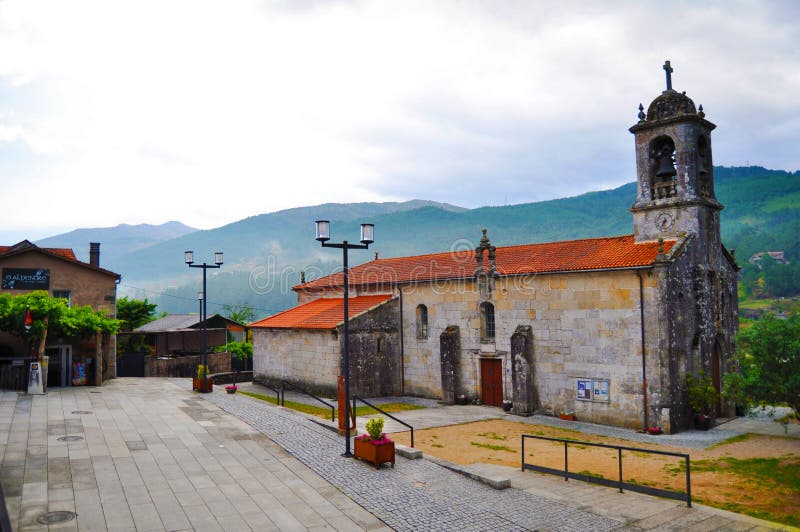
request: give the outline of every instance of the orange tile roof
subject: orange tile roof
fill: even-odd
[[[39,248],[40,250],[54,254],[72,261],[77,261],[77,258],[72,249],[68,248]],[[0,246],[0,255],[5,254],[16,246]]]
[[[511,275],[640,267],[652,265],[658,252],[658,242],[635,243],[632,235],[502,247],[496,248],[496,271],[501,275]],[[473,276],[477,267],[474,250],[460,252],[451,252],[374,260],[351,268],[349,274],[350,285],[391,285],[402,282],[426,282],[457,278],[468,278]],[[317,289],[340,286],[344,281],[340,272],[293,287],[298,290]],[[668,253],[675,244],[676,240],[664,240],[664,252]],[[488,269],[488,254],[484,253],[483,268]]]
[[[54,254],[70,260],[77,261],[77,258],[72,249],[66,248],[43,248],[43,250]]]
[[[250,328],[281,328],[304,329],[332,329],[343,322],[344,304],[343,298],[320,298],[250,324]],[[351,318],[392,298],[389,294],[352,297],[348,299],[348,314]]]

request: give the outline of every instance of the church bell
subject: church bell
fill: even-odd
[[[671,178],[677,174],[671,155],[660,157],[659,162],[659,166],[657,171],[655,175],[663,180]]]

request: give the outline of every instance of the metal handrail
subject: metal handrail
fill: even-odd
[[[521,442],[522,460],[521,471],[528,469],[544,473],[563,476],[565,481],[571,478],[601,485],[619,488],[619,492],[623,493],[623,487],[631,491],[664,497],[676,500],[685,500],[689,508],[691,505],[690,458],[688,454],[667,452],[658,450],[628,447],[565,439],[523,434]],[[686,477],[686,494],[678,492],[623,482],[622,477],[622,450],[678,457],[685,459]],[[568,467],[568,443],[613,449],[618,450],[619,481],[569,472]],[[564,442],[564,470],[562,470],[525,463],[525,438],[527,438],[558,442]]]
[[[359,397],[354,394],[352,398],[353,408],[353,412],[357,411],[356,410],[356,400],[360,401],[366,405],[376,410],[390,418],[395,421],[409,428],[411,433],[411,443],[410,447],[414,449],[414,430],[412,426],[406,423],[378,407]]]
[[[280,389],[280,403],[283,407],[285,403],[285,395],[284,386],[288,387],[305,394],[322,403],[329,407],[331,410],[331,422],[335,421],[335,407],[330,403],[318,397],[312,393],[301,387],[292,383],[280,379],[281,388]]]
[[[280,405],[280,389],[267,383],[268,382],[263,382],[259,384],[261,384],[266,387],[270,389],[276,393],[276,404]]]

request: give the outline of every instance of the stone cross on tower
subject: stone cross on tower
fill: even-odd
[[[664,65],[663,68],[665,70],[666,74],[666,86],[667,90],[672,90],[672,84],[671,75],[673,71],[669,60],[666,60]]]

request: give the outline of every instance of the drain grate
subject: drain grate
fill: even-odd
[[[63,523],[75,519],[76,514],[70,511],[53,511],[42,515],[37,518],[37,523],[48,525],[52,524]]]
[[[72,414],[91,414],[94,412],[82,410],[75,410],[77,411],[72,411]]]
[[[73,435],[68,435],[57,438],[58,441],[67,442],[81,441],[84,439],[83,436]]]

